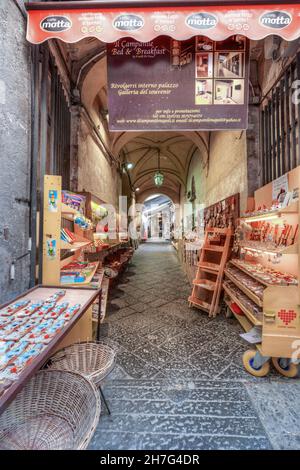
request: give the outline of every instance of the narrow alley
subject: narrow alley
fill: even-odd
[[[110,464],[132,467],[136,464],[210,464],[238,458],[243,466],[247,449],[260,463],[271,451],[300,450],[300,1],[260,0],[71,0],[0,0],[0,132],[1,160],[0,183],[0,456],[2,450],[73,451],[77,466],[81,458],[86,469],[117,456]],[[146,457],[163,455],[171,460],[147,462]],[[179,460],[190,455],[199,457],[199,463]],[[226,456],[217,450],[236,450]],[[65,464],[70,465],[71,455],[68,451]]]
[[[300,398],[300,384],[279,377],[271,372],[267,378],[256,378],[249,375],[242,366],[242,353],[250,346],[238,335],[243,332],[237,322],[222,315],[210,320],[205,313],[188,307],[187,298],[190,292],[190,287],[178,261],[172,246],[166,243],[145,243],[138,249],[131,265],[118,286],[112,293],[106,321],[102,326],[102,340],[113,346],[117,351],[117,365],[107,381],[104,390],[111,409],[111,417],[104,410],[90,446],[91,449],[263,449],[300,447],[300,437],[297,422],[299,418],[290,404]]]

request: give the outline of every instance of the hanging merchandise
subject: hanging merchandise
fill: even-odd
[[[240,197],[239,193],[231,196],[205,208],[204,211],[204,221],[205,227],[212,227],[225,228],[229,227],[236,228],[237,226],[237,220],[239,216]]]

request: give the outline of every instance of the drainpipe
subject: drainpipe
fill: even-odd
[[[39,181],[40,185],[39,192],[39,255],[38,259],[39,263],[39,273],[38,278],[40,285],[42,282],[43,260],[43,229],[44,207],[44,177],[46,173],[47,149],[48,119],[48,83],[49,61],[49,50],[47,44],[42,47],[42,64],[40,94],[40,105],[39,109],[40,115],[40,138],[39,145],[40,143],[39,152],[40,158]]]
[[[30,235],[31,254],[30,277],[30,287],[35,286],[36,276],[36,267],[37,245],[37,165],[39,146],[39,140],[38,136],[39,132],[39,46],[31,46],[31,163],[30,186]]]

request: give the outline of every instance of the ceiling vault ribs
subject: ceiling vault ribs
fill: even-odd
[[[151,191],[154,193],[163,189],[170,189],[179,196],[182,189],[185,191],[189,165],[192,158],[198,152],[200,158],[207,164],[208,156],[208,138],[207,134],[201,135],[200,133],[192,132],[180,133],[168,131],[150,131],[146,133],[136,132],[129,133],[124,132],[119,134],[114,140],[115,147],[121,145],[123,158],[133,163],[133,167],[130,171],[132,184],[134,188],[139,188],[139,195]],[[160,154],[161,162],[160,169],[165,177],[163,187],[158,189],[155,185],[153,177],[158,168],[158,154]]]

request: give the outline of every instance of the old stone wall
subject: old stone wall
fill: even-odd
[[[113,205],[118,209],[119,195],[121,192],[121,178],[117,170],[116,166],[111,163],[105,156],[103,151],[91,133],[90,130],[83,119],[81,121],[81,127],[79,135],[78,156],[78,190],[80,191],[85,190],[90,192],[101,199],[105,202]]]
[[[26,29],[26,22],[21,13],[13,1],[1,0],[0,5],[0,41],[1,45],[0,64],[0,163],[0,204],[1,208],[0,229],[0,303],[9,300],[14,296],[29,287],[29,275],[30,258],[27,254],[22,260],[16,260],[21,256],[28,253],[29,221],[30,175],[30,113],[31,109],[30,98],[30,48],[25,39]],[[15,259],[15,280],[10,280],[10,268]]]
[[[227,197],[236,193],[240,193],[242,210],[246,207],[248,191],[247,174],[246,131],[240,132],[219,131],[211,133],[208,165],[204,165],[203,160],[197,152],[192,159],[189,168],[187,179],[187,190],[191,190],[191,180],[193,175],[195,179],[196,195],[196,204],[202,204],[206,207]],[[186,197],[182,198],[182,203],[187,201]]]

